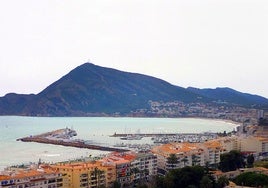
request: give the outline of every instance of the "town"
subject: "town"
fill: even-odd
[[[263,111],[255,107],[246,107],[234,105],[221,101],[214,101],[214,103],[186,103],[179,101],[166,102],[156,101],[149,101],[149,106],[150,106],[149,110],[145,109],[141,109],[136,111],[132,113],[132,116],[161,117],[196,117],[217,119],[233,121],[233,122],[244,123],[245,121],[252,124],[257,124],[258,119],[260,111]]]
[[[260,161],[268,158],[268,127],[267,114],[261,110],[257,112],[258,120],[257,124],[252,123],[252,121],[245,121],[234,131],[230,133],[215,134],[209,133],[192,135],[188,134],[177,135],[171,134],[168,140],[166,135],[146,135],[158,140],[166,140],[163,142],[158,142],[145,150],[140,150],[116,148],[100,148],[90,145],[89,149],[105,149],[112,152],[106,155],[98,157],[87,156],[73,161],[67,161],[55,163],[44,163],[41,161],[27,165],[10,166],[0,173],[0,188],[5,187],[15,188],[36,187],[42,187],[53,188],[57,187],[66,188],[91,187],[158,187],[156,182],[157,177],[164,177],[175,169],[181,169],[198,166],[208,168],[211,175],[216,182],[225,177],[229,181],[221,187],[227,186],[232,184],[231,180],[245,172],[254,172],[260,174],[268,175],[268,169],[263,167],[257,167],[253,165],[253,161]],[[20,141],[45,143],[76,147],[83,147],[87,148],[87,143],[80,140],[69,141],[71,137],[76,136],[76,132],[68,128],[25,138],[17,139]],[[237,152],[243,156],[242,165],[234,168],[228,168],[228,164],[224,164],[222,155],[226,155]],[[250,157],[254,160],[249,162]],[[141,134],[138,136],[147,136]],[[180,139],[174,139],[175,137]]]

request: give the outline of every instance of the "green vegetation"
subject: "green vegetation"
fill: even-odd
[[[227,177],[223,176],[218,179],[216,187],[219,188],[223,188],[229,184],[229,181]]]
[[[220,157],[220,164],[219,169],[224,172],[231,171],[233,171],[240,168],[244,168],[245,166],[245,164],[243,156],[240,151],[233,150],[228,153],[222,154]]]
[[[267,160],[263,160],[254,162],[254,166],[259,167],[261,167],[268,168],[268,158]]]
[[[175,188],[179,187],[188,188],[223,188],[229,185],[229,180],[226,176],[222,176],[215,180],[212,174],[208,164],[204,167],[198,166],[188,166],[181,168],[175,168],[174,164],[177,164],[178,160],[175,154],[171,154],[168,158],[171,170],[164,176],[157,176],[148,181],[144,181],[136,182],[136,187],[141,188]],[[268,165],[268,160],[254,163],[254,155],[249,155],[245,159],[240,151],[233,150],[228,153],[221,155],[221,160],[220,166],[225,172],[235,170],[238,168],[245,167],[245,166],[250,167],[256,164],[261,165]],[[245,172],[230,180],[238,185],[243,186],[261,187],[268,188],[268,176],[266,175],[254,172]],[[135,173],[136,169],[132,172]],[[246,164],[244,160],[248,162]]]
[[[170,168],[173,169],[177,166],[175,165],[179,163],[177,156],[174,154],[170,154],[170,155],[167,159],[167,163],[170,164]]]
[[[121,188],[121,184],[117,181],[116,180],[113,184],[112,188]]]
[[[248,168],[252,168],[255,160],[253,154],[249,155],[247,157],[247,166]]]
[[[157,187],[162,188],[168,187],[170,188],[181,187],[185,187],[190,186],[199,187],[201,179],[205,174],[204,168],[203,168],[199,166],[195,166],[193,167],[183,167],[185,168],[171,170],[164,178],[162,177],[159,178],[157,182]]]
[[[195,166],[191,167],[188,166],[180,169],[174,169],[169,172],[168,173],[165,177],[161,176],[156,178],[156,180],[155,184],[157,188],[175,188],[179,187],[192,188],[222,188],[226,186],[229,182],[227,178],[226,177],[222,177],[217,180],[219,181],[215,181],[215,180],[207,170],[203,167],[199,166]]]
[[[255,172],[246,172],[241,174],[234,179],[234,181],[237,185],[248,186],[255,187],[264,186],[268,186],[268,176],[264,174],[260,174]]]

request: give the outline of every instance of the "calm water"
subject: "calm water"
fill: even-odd
[[[141,133],[198,133],[208,131],[216,132],[231,131],[238,125],[222,121],[201,119],[179,118],[175,119],[167,118],[118,118],[66,117],[29,117],[7,116],[0,116],[0,171],[6,166],[32,162],[37,162],[40,157],[42,161],[49,162],[53,162],[78,158],[82,156],[97,155],[107,153],[95,150],[83,149],[36,143],[28,143],[17,141],[15,140],[18,138],[29,136],[67,127],[75,129],[78,132],[76,138],[88,140],[95,144],[106,145],[111,146],[122,142],[121,138],[108,137],[116,132],[117,133],[137,133],[138,131]],[[127,143],[151,143],[150,138],[143,138],[142,140],[134,141],[123,141]]]

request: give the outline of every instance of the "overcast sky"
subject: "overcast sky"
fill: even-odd
[[[109,67],[125,71],[140,73],[157,77],[179,86],[186,87],[191,86],[201,88],[230,87],[242,92],[261,95],[268,99],[268,1],[252,0],[141,0],[25,0],[0,0],[0,97],[11,92],[25,94],[38,93],[76,67],[88,61],[101,66]]]

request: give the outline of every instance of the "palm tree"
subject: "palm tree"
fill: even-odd
[[[254,158],[253,154],[249,155],[247,157],[247,166],[248,168],[252,168],[254,163]]]
[[[173,168],[177,166],[175,165],[179,163],[178,158],[176,155],[177,154],[170,154],[168,158],[167,159],[167,163],[170,164],[171,164],[171,169],[175,169]]]
[[[143,169],[145,170],[141,170],[140,173],[141,176],[140,183],[145,183],[149,174],[149,170],[147,169]]]
[[[213,187],[213,183],[211,179],[207,176],[205,174],[205,177],[204,175],[200,181],[200,188],[212,188]]]
[[[101,180],[100,182],[101,178],[101,177],[104,173],[104,171],[99,169],[96,167],[95,168],[93,172],[94,178],[95,180],[96,178],[96,180],[97,187],[101,187],[100,186]]]
[[[140,172],[139,168],[136,167],[131,169],[131,174],[134,174],[134,182],[136,180],[136,176],[139,172],[140,174]]]
[[[195,166],[199,161],[200,163],[199,157],[197,155],[193,154],[192,157],[192,166]]]
[[[184,167],[187,166],[185,165],[187,161],[188,162],[187,156],[185,156],[182,160],[183,164],[184,162]]]

